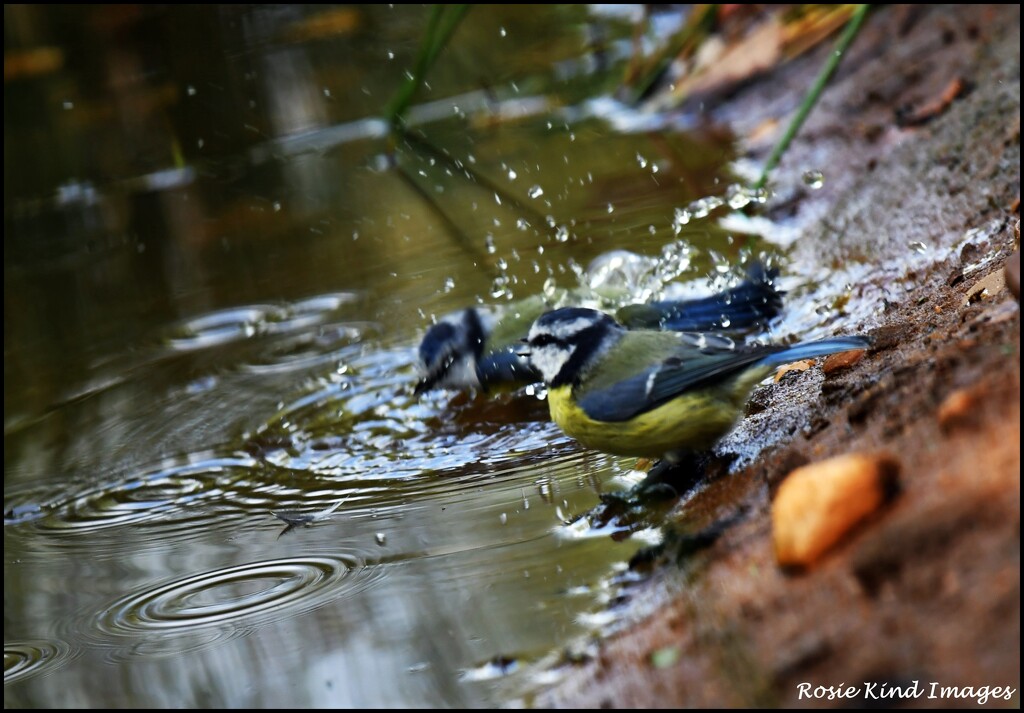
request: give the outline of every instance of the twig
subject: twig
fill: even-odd
[[[800,129],[841,60],[845,52],[856,36],[870,8],[870,4],[861,4],[855,10],[828,60],[812,86],[784,135],[769,157],[760,177],[753,187],[756,191],[765,187],[769,174],[775,167],[783,154]]]

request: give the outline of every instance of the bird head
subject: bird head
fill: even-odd
[[[567,307],[548,312],[535,321],[530,330],[523,349],[518,353],[528,358],[530,364],[549,386],[555,387],[578,382],[599,356],[619,338],[624,330],[613,318],[597,310],[574,307]]]

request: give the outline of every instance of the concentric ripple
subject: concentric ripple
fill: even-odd
[[[14,502],[5,501],[5,525],[33,522],[40,530],[58,532],[79,532],[100,530],[168,517],[178,518],[187,517],[190,507],[220,494],[234,483],[250,475],[255,462],[246,458],[211,458],[202,461],[163,468],[111,482],[102,482],[87,485],[77,492],[54,494],[37,493],[33,500],[17,502],[26,496],[13,496]]]
[[[147,590],[134,592],[116,601],[99,614],[96,627],[105,634],[116,637],[129,637],[161,635],[194,635],[197,629],[218,628],[230,633],[240,627],[253,628],[272,621],[310,611],[331,601],[363,591],[381,579],[385,569],[366,565],[352,555],[339,555],[281,559],[252,563],[205,572],[165,583]],[[219,637],[212,637],[208,643],[214,643]]]
[[[71,657],[71,649],[65,643],[57,641],[30,640],[17,642],[5,642],[5,662],[4,681],[5,685],[54,670],[64,662]]]

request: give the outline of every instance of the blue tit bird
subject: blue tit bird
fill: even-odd
[[[537,295],[502,307],[478,307],[464,309],[445,316],[427,331],[419,347],[421,377],[415,389],[416,395],[435,388],[491,390],[497,388],[513,388],[541,381],[540,374],[516,352],[530,328],[541,315],[552,309],[589,303],[614,311],[622,295],[602,294],[593,290],[556,290],[546,296]],[[702,331],[725,330],[738,332],[765,325],[782,310],[782,294],[773,283],[778,273],[755,262],[742,284],[707,297],[682,300],[667,300],[625,306],[618,309],[615,316],[629,329],[655,329],[679,331]]]
[[[587,447],[619,455],[679,460],[685,453],[710,449],[737,422],[755,385],[779,366],[799,360],[869,347],[868,339],[858,336],[832,338],[789,346],[738,346],[719,334],[693,334],[645,330],[629,331],[604,312],[583,308],[563,308],[545,314],[534,323],[520,352],[547,385],[550,416],[564,432]]]

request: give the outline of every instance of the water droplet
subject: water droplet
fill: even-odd
[[[386,533],[377,532],[374,538],[376,543],[380,546],[385,546],[387,541]]]
[[[804,172],[802,176],[804,184],[814,191],[823,187],[824,181],[824,176],[821,170],[812,169]]]
[[[494,197],[495,201],[499,206],[503,204],[500,197],[498,193],[494,193]]]
[[[186,92],[188,96],[194,96],[198,93],[195,87],[191,85],[187,85]]]
[[[280,212],[282,208],[281,203],[278,201],[274,201],[272,204],[273,211],[276,212]]]
[[[485,247],[488,254],[493,254],[496,252],[496,248],[493,235],[489,233],[485,237]]]
[[[534,185],[529,189],[527,193],[530,198],[534,199],[538,198],[544,194],[543,189],[538,185]]]
[[[446,294],[450,292],[454,289],[456,283],[452,277],[446,277],[443,284],[443,290]]]
[[[672,220],[672,226],[675,230],[677,236],[681,227],[690,222],[693,218],[693,214],[685,208],[676,208],[676,212],[675,216]]]
[[[323,95],[327,98],[331,98],[331,92],[329,88],[325,87],[322,91],[323,91]]]
[[[502,26],[499,30],[499,35],[503,38],[507,36],[507,32],[505,28]]]
[[[507,514],[504,512],[502,512],[499,517],[500,523],[504,526],[507,522]]]
[[[648,160],[639,153],[636,154],[636,159],[638,163],[641,168],[646,168],[648,164]]]
[[[927,252],[928,248],[925,244],[919,241],[914,241],[909,244],[909,247],[912,251],[923,254]]]
[[[529,224],[524,218],[519,218],[516,222],[516,228],[521,231],[525,231],[529,228]]]
[[[568,242],[570,236],[567,227],[563,225],[557,228],[555,237],[557,241],[563,243]]]
[[[205,143],[204,139],[200,138],[197,142],[197,146],[200,150],[204,147]]]
[[[64,110],[70,110],[74,108],[74,104],[71,100],[66,100],[62,102],[62,106]]]
[[[731,325],[731,320],[727,314],[723,314],[720,318],[720,326],[725,329],[729,328]]]
[[[395,57],[395,53],[394,52],[389,50],[388,52],[387,50],[387,58],[392,61]]]
[[[610,214],[614,212],[614,208],[613,204],[609,202],[606,209],[608,214]]]
[[[499,270],[506,271],[508,267],[507,261],[503,258],[499,258],[496,264]]]
[[[509,180],[513,180],[513,181],[517,178],[517,174],[515,170],[509,168],[507,173],[508,177]]]

